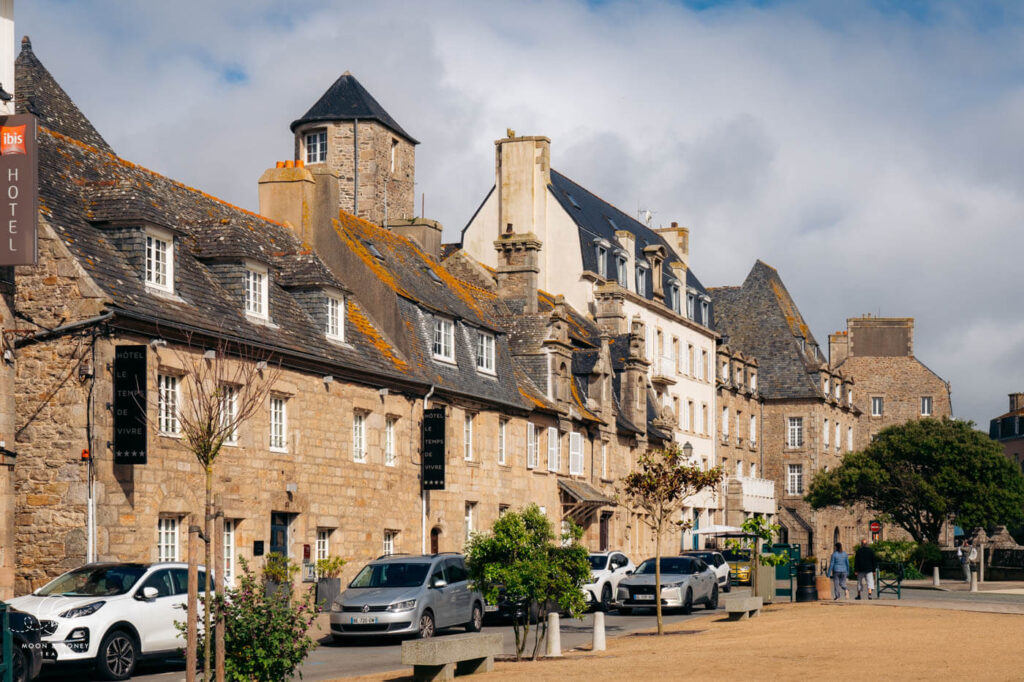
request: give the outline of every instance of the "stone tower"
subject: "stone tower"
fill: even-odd
[[[295,146],[295,157],[313,170],[324,168],[337,176],[339,208],[381,225],[414,217],[414,192],[415,146],[418,142],[403,129],[347,70],[301,118],[291,124]]]

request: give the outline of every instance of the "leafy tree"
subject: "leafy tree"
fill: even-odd
[[[965,528],[1003,524],[1012,525],[1024,518],[1024,477],[1003,454],[999,444],[973,428],[973,422],[948,419],[937,420],[928,418],[889,427],[881,431],[866,449],[846,455],[838,469],[816,474],[805,499],[815,508],[861,503],[888,516],[919,542],[939,542],[942,525],[953,516]]]
[[[732,549],[737,550],[743,549],[745,544],[751,545],[750,550],[752,559],[751,564],[751,586],[753,595],[757,595],[759,591],[758,580],[759,571],[756,564],[764,566],[778,566],[786,563],[790,560],[787,554],[762,553],[762,543],[770,543],[778,534],[781,529],[781,525],[769,523],[763,516],[752,516],[744,521],[740,529],[749,535],[749,541],[728,540],[726,544]]]
[[[619,490],[620,501],[631,511],[637,514],[644,524],[651,528],[655,537],[655,559],[656,563],[655,594],[658,634],[664,633],[661,599],[661,575],[662,537],[671,528],[688,529],[693,522],[681,520],[681,511],[690,497],[704,490],[716,488],[722,479],[723,473],[719,466],[706,471],[689,464],[687,455],[676,445],[672,443],[667,449],[647,451],[639,457],[636,468],[622,479]]]
[[[522,604],[523,617],[513,619],[517,661],[522,657],[530,630],[531,611],[536,608],[538,620],[534,634],[533,659],[537,658],[547,634],[546,616],[549,608],[554,606],[576,618],[586,608],[581,586],[590,578],[589,552],[579,542],[583,530],[571,522],[557,543],[551,522],[534,503],[520,512],[506,512],[494,524],[490,532],[473,534],[466,550],[468,569],[475,588],[481,591],[489,604],[496,604],[502,597],[515,604]]]

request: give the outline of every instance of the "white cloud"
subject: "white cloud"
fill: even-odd
[[[661,223],[675,220],[692,227],[692,264],[707,285],[740,283],[756,257],[777,266],[820,341],[851,317],[865,312],[917,317],[916,352],[933,369],[953,383],[956,413],[983,422],[1004,410],[1005,393],[1023,389],[1021,307],[1013,282],[1024,241],[1024,21],[1017,5],[936,3],[904,12],[897,3],[864,5],[811,1],[756,7],[738,1],[703,13],[672,3],[488,2],[283,3],[264,1],[142,3],[37,1],[18,3],[18,32],[31,34],[37,54],[122,156],[254,209],[256,180],[264,168],[293,153],[288,123],[302,115],[339,74],[348,68],[421,144],[417,151],[417,205],[425,192],[427,214],[441,220],[453,240],[493,182],[493,143],[507,128],[552,137],[553,165],[626,211],[649,207]]]

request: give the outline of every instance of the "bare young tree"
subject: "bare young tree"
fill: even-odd
[[[157,403],[167,405],[170,414],[157,414],[158,423],[172,419],[183,443],[195,457],[205,475],[204,534],[204,561],[207,568],[204,587],[204,633],[211,633],[211,572],[214,568],[212,542],[214,538],[214,467],[223,446],[236,440],[239,427],[264,408],[273,387],[280,374],[280,365],[273,362],[272,354],[250,345],[218,338],[211,347],[198,346],[190,335],[184,345],[169,349],[181,389],[172,396],[165,396]],[[204,680],[210,680],[211,645],[204,646]],[[168,390],[160,382],[158,377],[154,377],[158,391]],[[167,423],[159,423],[158,428],[166,431]],[[189,604],[190,609],[197,608],[198,604]]]
[[[667,449],[647,451],[638,458],[637,468],[621,479],[618,492],[619,501],[630,511],[638,515],[641,521],[653,531],[655,538],[655,598],[658,634],[664,634],[661,600],[661,561],[663,535],[671,528],[688,529],[693,523],[681,519],[681,512],[690,497],[704,490],[714,490],[719,484],[724,474],[719,466],[706,471],[700,467],[689,464],[687,455],[674,442]]]

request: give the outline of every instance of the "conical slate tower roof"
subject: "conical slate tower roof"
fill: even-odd
[[[350,72],[346,71],[301,118],[293,122],[290,127],[293,133],[298,126],[308,123],[350,120],[375,120],[414,144],[418,144],[417,140],[411,137],[386,111]]]

